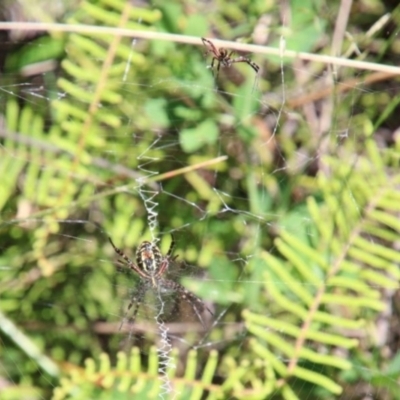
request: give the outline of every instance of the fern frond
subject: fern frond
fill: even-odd
[[[72,119],[78,125],[74,128],[64,124],[63,129],[72,133],[81,132],[88,113],[93,114],[92,133],[86,138],[105,136],[106,132],[101,124],[116,128],[121,126],[121,110],[126,108],[122,94],[124,82],[123,77],[127,63],[140,67],[146,63],[143,55],[133,49],[126,40],[120,42],[115,48],[115,54],[104,75],[104,64],[98,60],[107,60],[113,37],[102,37],[98,39],[72,33],[68,38],[67,47],[68,58],[62,62],[62,66],[68,77],[58,79],[59,87],[68,94],[70,98],[55,101],[53,105],[60,113],[58,117],[60,122]],[[118,26],[122,23],[125,28],[137,29],[136,24],[129,21],[132,16],[141,15],[142,23],[139,29],[144,29],[146,23],[153,23],[161,17],[158,10],[152,12],[138,9],[126,5],[126,2],[120,0],[111,2],[104,1],[99,4],[93,4],[83,1],[80,12],[73,18],[75,23],[87,23],[89,19],[93,25]],[[102,101],[102,108],[87,110],[87,105],[96,103]],[[126,23],[121,20],[121,12],[127,13]],[[99,77],[103,77],[103,81],[99,81]],[[122,108],[112,107],[118,105]]]
[[[331,378],[331,369],[347,370],[353,368],[351,361],[340,356],[336,349],[346,353],[356,347],[365,334],[365,325],[379,312],[385,310],[384,291],[397,288],[400,275],[398,266],[400,256],[393,248],[393,239],[400,239],[400,224],[394,212],[398,207],[400,174],[396,171],[389,175],[385,171],[387,161],[380,157],[373,140],[367,140],[368,153],[366,157],[359,156],[354,165],[344,164],[332,158],[326,160],[331,170],[332,177],[321,175],[318,180],[325,201],[319,205],[313,197],[308,199],[308,209],[318,233],[312,240],[311,245],[283,230],[275,241],[280,257],[264,252],[258,258],[265,263],[264,285],[272,311],[277,317],[259,315],[248,310],[243,313],[248,330],[253,334],[252,351],[259,357],[261,353],[274,369],[274,387],[286,398],[297,398],[294,384],[299,380],[307,381],[334,394],[340,394],[342,390],[340,385]]]
[[[142,363],[139,348],[133,348],[129,357],[123,352],[117,353],[117,364],[113,367],[107,354],[101,354],[98,361],[91,359],[86,360],[86,365],[85,369],[72,365],[68,365],[66,377],[61,380],[61,385],[54,390],[53,400],[98,398],[96,399],[109,398],[113,393],[114,399],[124,393],[129,393],[136,398],[160,398],[190,399],[194,400],[203,398],[204,394],[208,392],[209,398],[221,398],[222,390],[219,385],[210,384],[215,374],[218,361],[217,353],[212,350],[205,366],[201,378],[196,378],[198,367],[196,350],[189,352],[185,370],[182,377],[176,377],[176,367],[178,354],[177,350],[172,352],[172,357],[168,362],[166,374],[160,374],[160,362],[157,349],[152,348],[148,356],[146,369]]]
[[[138,71],[145,61],[143,54],[135,50],[128,39],[122,39],[118,42],[112,37],[103,37],[99,39],[73,34],[68,36],[66,47],[68,51],[62,64],[67,76],[59,78],[58,85],[68,96],[52,102],[55,119],[50,127],[45,129],[44,119],[28,107],[20,108],[13,98],[7,103],[6,112],[7,125],[4,144],[6,155],[0,162],[0,169],[7,172],[3,190],[0,195],[0,207],[11,200],[17,184],[24,190],[22,196],[28,201],[31,209],[46,209],[47,217],[40,220],[40,226],[34,232],[34,247],[38,265],[45,276],[51,275],[55,269],[53,262],[48,258],[46,248],[49,244],[51,235],[60,231],[59,221],[68,219],[67,205],[82,204],[93,195],[93,181],[102,186],[113,171],[103,168],[104,176],[100,176],[97,168],[92,176],[92,171],[96,166],[97,155],[110,147],[108,128],[114,129],[113,134],[117,134],[126,111],[131,109],[130,99],[123,97],[123,91],[126,84],[123,79],[127,65],[137,67]],[[75,16],[76,20],[83,23],[91,21],[99,25],[109,24],[110,15],[119,26],[132,26],[131,18],[137,15],[142,15],[142,28],[160,18],[160,12],[138,11],[129,4],[121,0],[109,2],[105,0],[99,4],[82,3]],[[138,72],[135,68],[131,68],[127,79]],[[117,146],[124,149],[125,143],[122,139]],[[134,165],[136,165],[136,157],[130,157]],[[119,133],[129,139],[124,132]]]

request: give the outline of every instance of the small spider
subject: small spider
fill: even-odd
[[[175,243],[173,236],[167,256],[163,256],[157,245],[148,241],[143,241],[136,251],[136,263],[127,257],[121,250],[116,247],[110,237],[109,240],[115,251],[125,262],[118,260],[119,263],[127,267],[138,274],[141,279],[137,291],[133,296],[128,306],[127,313],[135,305],[132,316],[129,320],[130,323],[134,323],[138,311],[148,289],[172,290],[178,294],[183,301],[188,301],[202,324],[205,327],[201,314],[206,310],[212,315],[214,314],[204,305],[203,301],[178,283],[170,280],[162,278],[169,266],[178,256],[172,256]],[[121,322],[120,330],[124,322]]]
[[[245,62],[254,70],[257,76],[260,67],[248,58],[241,56],[234,58],[230,58],[235,51],[227,52],[229,51],[223,48],[218,49],[209,39],[201,38],[203,43],[206,48],[206,55],[210,53],[212,54],[212,61],[210,67],[214,72],[214,61],[218,62],[217,67],[216,80],[219,73],[220,67],[231,67],[235,63]]]

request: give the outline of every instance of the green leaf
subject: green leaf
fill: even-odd
[[[218,128],[215,122],[211,120],[206,120],[205,122],[201,123],[195,128],[184,129],[180,133],[180,143],[183,150],[188,153],[193,152],[200,149],[207,144],[213,144],[218,138]]]
[[[157,99],[151,99],[146,103],[145,110],[148,116],[153,122],[157,126],[161,128],[167,128],[170,124],[170,120],[167,111],[167,100],[159,98]]]

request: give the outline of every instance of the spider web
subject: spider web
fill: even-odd
[[[2,380],[5,386],[20,383],[33,386],[34,398],[48,398],[39,388],[58,384],[52,380],[58,373],[60,360],[81,365],[83,357],[95,357],[106,351],[115,360],[118,351],[138,346],[143,356],[149,356],[154,345],[159,357],[159,372],[162,379],[161,399],[183,395],[174,386],[168,371],[181,368],[173,353],[175,346],[185,355],[191,349],[199,350],[199,358],[206,358],[212,349],[231,352],[233,358],[249,345],[252,335],[245,326],[242,310],[256,310],[265,316],[273,315],[275,304],[265,309],[261,297],[266,279],[257,261],[261,247],[271,253],[277,252],[275,239],[282,228],[311,243],[317,238],[309,212],[305,212],[305,197],[314,190],[312,178],[330,167],[320,160],[326,155],[338,159],[350,156],[345,147],[354,148],[353,159],[343,159],[356,168],[361,151],[357,145],[362,137],[361,100],[372,103],[390,91],[385,87],[372,89],[362,82],[348,90],[333,82],[330,96],[321,95],[313,104],[303,97],[302,83],[317,82],[322,91],[336,73],[298,60],[290,64],[281,56],[289,45],[278,34],[274,43],[281,55],[267,59],[255,53],[248,56],[262,68],[259,76],[246,64],[221,69],[215,82],[201,47],[196,50],[158,42],[124,41],[130,51],[116,80],[130,102],[131,110],[123,110],[119,128],[102,130],[105,146],[88,143],[94,154],[79,153],[81,158],[90,157],[90,169],[73,169],[72,175],[90,195],[90,202],[71,197],[77,207],[55,207],[51,184],[67,182],[76,149],[70,150],[66,140],[46,140],[26,131],[24,124],[9,126],[13,113],[16,121],[26,105],[42,112],[53,100],[69,98],[67,91],[54,84],[57,74],[51,71],[21,75],[6,74],[0,82],[2,127],[0,148],[4,164],[1,171],[9,173],[14,195],[2,206],[2,256],[1,270],[5,299],[1,301]],[[134,261],[136,249],[143,240],[153,241],[166,255],[172,234],[176,237],[178,261],[168,270],[168,279],[178,282],[202,299],[214,313],[203,328],[191,306],[181,301],[173,293],[151,289],[144,300],[134,324],[130,323],[127,309],[139,281],[135,274],[116,271],[116,255],[107,241],[107,236]],[[346,398],[356,398],[361,394],[384,398],[387,393],[376,381],[379,369],[372,363],[353,367],[353,377],[342,378],[351,388]],[[396,354],[388,337],[394,336],[388,322],[393,313],[388,309],[395,291],[384,290],[388,307],[377,320],[383,337],[375,348],[394,353],[387,362]],[[141,61],[136,59],[141,52],[153,58],[147,72],[136,73]],[[377,139],[383,149],[389,147],[394,133],[381,130]],[[397,369],[391,364],[395,372],[382,376],[390,387],[398,387]],[[105,114],[115,112],[114,105],[105,101],[100,104]],[[317,395],[305,384],[301,399]],[[286,285],[285,279],[273,278],[277,287]],[[64,194],[54,186],[55,199],[60,200]],[[350,191],[354,204],[358,207],[358,193]],[[53,117],[44,112],[46,125],[50,126]],[[58,158],[67,160],[60,166],[54,160]],[[27,370],[21,366],[27,360],[31,364]],[[203,168],[195,167],[204,162],[211,162]],[[338,196],[347,191],[345,182]],[[315,285],[311,279],[302,286]],[[290,362],[283,354],[279,361]],[[33,121],[24,113],[22,120]],[[282,338],[289,340],[289,335],[283,332]],[[78,43],[69,50],[79,50]],[[176,304],[178,312],[170,315]],[[41,198],[43,192],[51,201]],[[320,398],[329,398],[324,391]]]

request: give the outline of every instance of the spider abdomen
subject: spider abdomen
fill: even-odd
[[[136,255],[136,259],[138,267],[150,276],[148,277],[155,275],[160,268],[162,264],[162,257],[160,249],[155,245],[145,240],[138,249]]]

